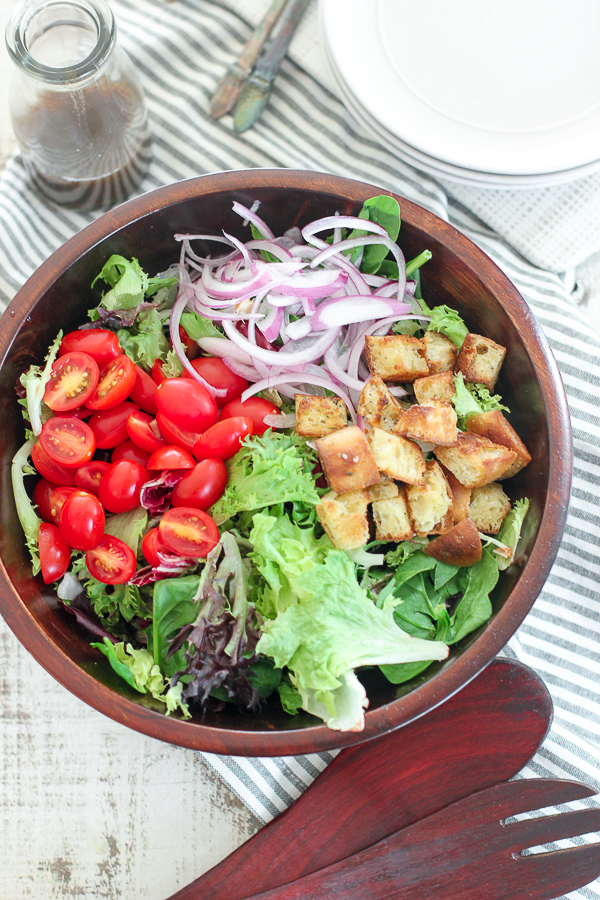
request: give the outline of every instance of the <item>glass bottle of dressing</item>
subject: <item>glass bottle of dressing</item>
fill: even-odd
[[[7,47],[16,67],[9,98],[12,123],[26,169],[39,189],[53,201],[81,209],[106,208],[120,202],[136,189],[148,166],[150,151],[145,100],[138,76],[129,58],[116,43],[116,28],[113,13],[103,0],[25,0],[14,11],[5,30]]]

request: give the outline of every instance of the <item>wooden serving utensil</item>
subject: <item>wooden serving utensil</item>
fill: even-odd
[[[541,679],[524,664],[498,658],[457,694],[416,721],[372,741],[344,749],[294,804],[211,870],[172,896],[169,900],[238,900],[300,878],[345,858],[468,795],[513,777],[532,757],[547,733],[552,717],[552,701]]]

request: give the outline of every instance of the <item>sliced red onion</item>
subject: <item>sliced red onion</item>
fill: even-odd
[[[325,241],[315,238],[314,235],[321,231],[333,229],[345,228],[359,229],[366,232],[373,233],[388,237],[387,233],[384,228],[376,223],[353,216],[329,216],[314,221],[306,226],[302,230],[302,236],[307,243],[317,246],[321,244],[328,246]]]
[[[245,223],[250,222],[254,225],[265,238],[274,239],[274,235],[270,228],[266,224],[256,213],[255,211],[247,208],[237,201],[234,201],[232,207],[233,211],[242,217]]]
[[[324,361],[325,366],[332,377],[348,387],[356,391],[361,392],[364,387],[364,382],[350,376],[341,366],[336,352],[335,345],[325,352]]]
[[[175,241],[182,241],[190,258],[199,263],[204,265],[215,266],[223,264],[236,255],[237,250],[227,256],[215,259],[198,256],[192,249],[190,243],[193,240],[202,240],[223,243],[232,246],[231,240],[219,235],[207,235],[175,234]]]
[[[352,295],[347,297],[327,300],[319,304],[315,313],[311,318],[310,324],[313,331],[319,331],[329,328],[338,328],[344,325],[394,315],[399,316],[411,312],[411,307],[403,303],[373,296],[367,299],[362,295]]]
[[[276,257],[281,261],[285,261],[292,260],[294,257],[290,251],[275,241],[262,240],[247,241],[246,247],[250,250],[254,249],[266,252]]]
[[[296,419],[295,413],[285,414],[282,413],[278,414],[266,415],[263,420],[264,424],[273,428],[291,428],[295,427]]]
[[[253,259],[248,249],[244,243],[233,236],[224,231],[223,232],[224,236],[229,239],[232,243],[239,251],[243,258],[245,265],[250,269],[252,265]]]
[[[237,360],[227,356],[226,360],[226,364],[231,371],[243,378],[252,383],[260,379],[261,377],[254,366],[247,366],[241,363]]]
[[[307,362],[311,362],[321,357],[325,351],[333,342],[337,333],[337,329],[330,329],[319,334],[316,340],[310,342],[310,344],[294,351],[290,351],[283,348],[278,351],[272,351],[257,347],[241,335],[231,322],[223,321],[223,327],[230,340],[243,350],[255,360],[257,359],[270,365],[296,365]]]
[[[227,390],[223,388],[217,388],[207,382],[192,366],[184,350],[179,333],[179,327],[182,314],[187,304],[187,298],[185,292],[182,292],[175,302],[171,312],[169,325],[171,342],[180,361],[184,367],[191,375],[194,379],[204,386],[213,397],[217,398],[221,398],[225,397]]]
[[[229,360],[231,358],[244,365],[249,366],[253,366],[253,361],[251,356],[227,338],[207,337],[199,338],[197,342],[202,350],[208,354]]]
[[[283,322],[284,312],[283,308],[279,307],[272,307],[262,321],[257,322],[257,326],[268,341],[273,342],[279,336]]]
[[[293,384],[309,384],[324,388],[336,394],[346,403],[353,422],[356,422],[356,413],[353,405],[347,393],[340,388],[329,378],[323,376],[286,374],[274,377],[272,376],[250,386],[245,390],[241,396],[242,402],[253,396],[263,390]]]
[[[405,389],[398,385],[394,385],[392,386],[387,386],[390,392],[393,396],[398,397],[406,396],[408,392]]]
[[[374,244],[383,244],[393,255],[399,268],[399,279],[397,285],[397,296],[399,300],[403,297],[406,283],[406,277],[405,273],[406,269],[405,260],[400,248],[386,234],[373,237],[367,236],[345,240],[333,245],[328,246],[322,250],[318,255],[314,257],[310,264],[312,269],[334,255],[347,250]]]
[[[345,285],[348,279],[348,274],[332,269],[321,269],[310,272],[301,272],[291,277],[278,287],[278,293],[313,300],[329,297],[333,291]]]
[[[285,326],[285,339],[288,340],[295,341],[304,338],[310,334],[312,330],[310,318],[305,316]]]

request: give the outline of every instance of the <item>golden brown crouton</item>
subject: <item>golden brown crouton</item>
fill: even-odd
[[[507,448],[492,442],[485,438],[475,434],[458,432],[457,444],[450,447],[439,446],[434,449],[434,453],[437,458],[446,468],[450,470],[463,485],[470,488],[478,487],[496,480],[506,471],[516,458],[516,454]]]
[[[483,384],[490,390],[494,389],[507,349],[484,336],[468,333],[457,358],[456,370],[462,372],[466,382]]]
[[[417,379],[416,379],[413,385],[416,399],[418,403],[422,405],[431,400],[435,400],[451,402],[455,393],[453,371],[449,370]]]
[[[433,331],[427,331],[421,340],[425,348],[425,357],[428,364],[430,374],[432,375],[454,369],[457,357],[458,350],[453,341],[444,335]]]
[[[478,434],[487,438],[494,443],[504,446],[516,453],[516,458],[512,465],[507,469],[501,477],[505,479],[514,475],[531,461],[531,457],[525,445],[503,414],[498,409],[469,417],[467,421],[467,430],[472,433]]]
[[[383,473],[394,479],[410,484],[424,484],[425,462],[421,448],[415,443],[400,436],[391,434],[375,426],[369,434],[369,443],[378,468]]]
[[[331,488],[338,493],[360,490],[380,481],[378,468],[365,435],[357,425],[349,425],[315,441],[326,479]]]
[[[395,429],[395,433],[412,440],[439,445],[452,445],[456,443],[458,433],[457,428],[457,415],[452,404],[448,402],[431,400],[425,405],[413,405],[405,411]]]
[[[378,484],[373,485],[368,488],[369,497],[371,501],[375,501],[397,497],[400,492],[397,484],[390,478],[386,475],[382,475],[381,480]]]
[[[295,394],[295,409],[296,419],[295,430],[297,434],[306,437],[321,437],[347,425],[347,411],[346,404],[338,397],[324,397],[306,394]]]
[[[414,485],[406,488],[406,495],[412,524],[418,536],[423,536],[433,533],[444,533],[452,528],[452,494],[441,467],[435,460],[431,460],[426,464],[425,481],[424,485]]]
[[[413,537],[414,531],[410,518],[405,494],[403,489],[396,497],[378,500],[372,503],[373,516],[376,528],[376,539],[383,541],[401,541],[408,540]]]
[[[460,567],[473,565],[481,559],[482,553],[482,544],[476,527],[472,521],[467,518],[457,524],[448,532],[432,540],[424,549],[424,553],[435,559],[448,564]]]
[[[369,539],[369,525],[367,517],[367,508],[369,500],[369,496],[366,490],[356,490],[339,495],[333,491],[325,495],[315,507],[319,519],[326,533],[335,547],[339,549],[355,549],[363,546]]]
[[[365,420],[370,427],[379,427],[391,433],[402,415],[402,408],[379,376],[372,376],[365,385],[361,393],[357,411]]]
[[[452,506],[453,524],[460,522],[469,517],[469,507],[471,496],[471,489],[461,484],[452,472],[442,466],[443,471],[452,493]]]
[[[499,483],[495,482],[473,489],[470,504],[470,516],[479,531],[491,534],[497,534],[504,519],[511,509],[511,502]]]
[[[425,357],[425,348],[419,339],[405,335],[372,336],[368,335],[365,339],[365,346],[367,362],[371,373],[380,376],[383,380],[397,383],[412,382],[418,377],[429,375],[429,367]]]

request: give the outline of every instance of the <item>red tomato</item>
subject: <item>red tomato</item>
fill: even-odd
[[[253,421],[250,417],[237,416],[228,418],[216,423],[202,434],[194,446],[193,450],[195,457],[201,460],[218,457],[225,460],[230,458],[238,452],[245,438],[253,433]]]
[[[150,470],[179,469],[190,469],[194,467],[195,463],[194,459],[186,450],[174,445],[165,445],[150,456],[147,467]]]
[[[153,567],[160,565],[160,559],[158,555],[159,550],[168,553],[172,552],[161,542],[159,535],[158,528],[156,527],[149,530],[142,540],[142,553],[149,565]]]
[[[177,484],[171,498],[171,506],[176,507],[190,507],[203,510],[209,509],[221,496],[225,488],[227,480],[227,469],[222,459],[205,459],[198,463],[190,473],[185,475]]]
[[[271,402],[259,397],[251,397],[245,401],[235,400],[223,407],[220,418],[223,420],[227,418],[241,416],[249,417],[254,422],[253,431],[254,434],[261,435],[270,427],[264,424],[264,420],[265,416],[279,413],[278,408]]]
[[[227,365],[223,359],[216,357],[205,357],[192,360],[191,365],[205,381],[217,388],[226,390],[225,396],[221,398],[215,398],[218,407],[221,408],[231,401],[239,397],[249,385],[246,379],[234,373]],[[190,379],[193,377],[185,368],[182,375]]]
[[[31,454],[33,465],[41,476],[56,485],[65,486],[75,486],[74,470],[65,466],[57,464],[47,454],[42,447],[38,440],[32,448]]]
[[[60,513],[67,498],[78,488],[74,487],[62,486],[64,487],[56,487],[51,496],[50,501],[50,510],[52,522],[57,525],[59,525],[60,517]]]
[[[71,410],[87,402],[95,390],[99,379],[99,367],[93,358],[86,353],[74,352],[58,357],[52,366],[50,379],[46,386],[43,400],[54,412],[63,412]]]
[[[140,492],[143,485],[150,477],[148,471],[140,464],[130,460],[122,459],[112,464],[101,480],[99,490],[99,500],[107,511],[114,513],[128,512],[139,505]]]
[[[154,362],[151,374],[152,380],[158,385],[167,378],[163,373],[163,369],[164,365],[163,361],[158,358]]]
[[[96,437],[96,445],[98,449],[112,449],[128,439],[127,420],[130,414],[137,411],[136,405],[126,400],[117,406],[95,413],[89,421],[89,425]]]
[[[134,574],[136,567],[136,557],[130,547],[121,540],[109,534],[105,534],[97,546],[85,553],[86,565],[92,576],[103,583],[108,584],[120,584],[129,580]]]
[[[43,523],[39,529],[38,543],[41,569],[44,582],[49,584],[61,578],[67,571],[70,561],[70,549],[63,538],[57,526],[52,524]]]
[[[85,491],[75,490],[66,499],[60,512],[59,523],[60,532],[67,544],[74,549],[82,551],[90,550],[96,546],[102,538],[104,532],[105,516],[101,503],[96,496]]]
[[[192,339],[184,328],[180,324],[179,329],[179,336],[184,348],[186,356],[191,360],[198,352],[199,348],[197,342]]]
[[[160,434],[156,421],[150,414],[140,411],[136,411],[129,416],[126,423],[126,429],[130,440],[143,450],[151,453],[166,445]]]
[[[187,507],[179,507],[167,510],[163,515],[159,523],[159,536],[161,540],[171,552],[183,557],[203,558],[215,547],[219,540],[219,533],[216,523],[206,512],[195,508]]]
[[[59,349],[59,356],[75,351],[80,351],[86,353],[94,359],[100,369],[122,353],[118,338],[116,334],[106,329],[95,328],[72,331],[66,334],[63,339]]]
[[[133,389],[130,394],[130,399],[139,406],[142,410],[155,416],[157,411],[155,396],[157,385],[149,375],[136,365],[136,378]]]
[[[147,464],[151,454],[137,446],[134,442],[128,439],[116,447],[111,454],[111,462],[113,463],[123,459],[137,462],[144,467],[148,468]]]
[[[159,412],[168,417],[174,425],[184,430],[201,433],[214,424],[218,418],[218,408],[214,399],[203,386],[191,379],[177,378],[167,378],[157,386],[156,401]]]
[[[58,486],[41,477],[36,483],[33,492],[33,501],[37,509],[37,513],[43,521],[48,523],[53,521],[50,504],[50,499],[53,492]]]
[[[166,442],[180,446],[191,452],[196,442],[200,438],[200,433],[191,432],[180,428],[173,423],[170,419],[159,411],[156,418],[156,422],[159,430]]]
[[[89,408],[95,410],[104,410],[112,408],[122,403],[130,395],[136,380],[136,370],[133,361],[125,354],[121,354],[108,363],[102,370],[95,390],[85,403]]]
[[[46,421],[39,437],[39,442],[49,457],[56,463],[69,467],[77,467],[86,463],[92,458],[96,448],[96,439],[93,431],[88,424],[75,417],[61,417],[55,416]]]
[[[84,465],[75,472],[75,485],[81,490],[97,495],[101,478],[104,473],[110,467],[110,463],[99,460],[93,460]]]

